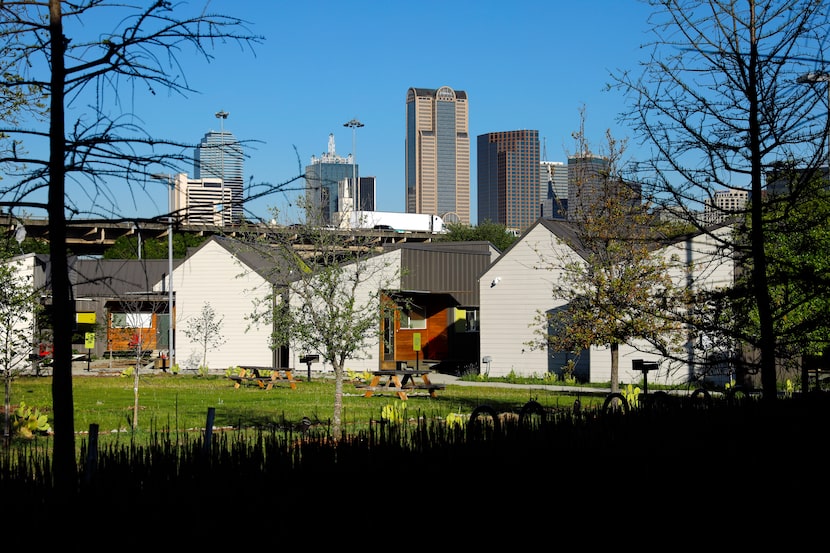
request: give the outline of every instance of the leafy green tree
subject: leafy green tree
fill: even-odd
[[[774,180],[784,189],[764,198],[763,222],[765,229],[765,254],[768,260],[767,277],[771,301],[770,307],[776,338],[776,356],[785,370],[796,372],[802,368],[802,390],[810,389],[805,367],[801,362],[804,356],[822,356],[830,343],[830,323],[826,315],[830,309],[830,209],[830,188],[824,175],[816,173],[808,179],[796,168],[778,168]],[[760,333],[759,313],[754,303],[745,299],[752,296],[751,259],[747,263],[748,271],[736,281],[734,309],[735,333],[739,331],[746,341],[754,341]],[[747,242],[752,234],[750,220],[740,233]]]
[[[764,213],[765,173],[781,160],[793,160],[808,173],[826,161],[828,129],[825,88],[799,84],[799,77],[810,71],[828,72],[827,39],[830,23],[826,1],[802,0],[723,2],[716,0],[649,0],[654,9],[648,18],[654,35],[649,58],[642,62],[642,74],[624,70],[613,75],[614,87],[623,91],[631,103],[622,117],[642,139],[649,153],[633,167],[631,179],[643,183],[645,195],[654,203],[674,213],[718,241],[748,267],[751,285],[735,289],[736,294],[747,293],[757,317],[756,334],[742,337],[739,327],[728,325],[717,330],[738,339],[748,338],[747,344],[759,355],[751,361],[758,368],[764,398],[771,401],[778,397],[776,364],[777,340],[773,292],[769,279],[768,227]],[[738,232],[731,238],[717,234],[715,222],[743,220],[745,215],[751,222],[748,240]],[[718,207],[717,194],[746,193],[751,200],[746,208]],[[727,301],[723,296],[698,297],[701,304]],[[714,220],[700,216],[705,212],[719,216]]]
[[[271,279],[280,283],[269,296],[256,304],[250,319],[252,323],[273,325],[273,347],[290,344],[302,351],[319,356],[332,365],[335,377],[335,388],[332,436],[338,441],[342,436],[343,387],[347,361],[362,351],[370,340],[378,337],[383,313],[388,306],[384,303],[382,292],[389,289],[399,289],[401,272],[392,263],[381,258],[371,235],[343,237],[316,224],[296,228],[296,238],[286,235],[276,235],[263,245],[252,244],[262,255],[273,258]],[[292,238],[303,245],[295,248]]]
[[[48,117],[30,119],[2,130],[20,148],[0,149],[0,163],[13,178],[0,192],[16,199],[13,205],[44,210],[48,216],[54,337],[53,400],[54,432],[53,476],[59,497],[69,499],[76,484],[74,422],[72,392],[72,329],[75,317],[67,255],[67,218],[84,213],[102,213],[108,218],[120,210],[109,188],[119,183],[131,192],[144,191],[153,173],[163,170],[173,172],[191,161],[189,153],[195,145],[152,136],[134,123],[135,117],[121,118],[127,104],[118,96],[122,86],[127,85],[132,93],[154,97],[158,88],[185,95],[191,91],[183,74],[184,65],[176,56],[189,47],[210,62],[209,48],[216,44],[236,43],[247,48],[262,40],[246,31],[245,21],[180,4],[157,0],[142,6],[112,5],[95,0],[30,2],[13,0],[0,3],[0,41],[13,47],[4,50],[3,64],[7,71],[0,76],[0,90],[43,90],[42,100],[48,103]],[[48,140],[48,148],[42,157],[21,155],[26,140]],[[67,181],[86,184],[82,194],[67,193]],[[110,32],[100,26],[101,15],[115,22]],[[38,201],[40,191],[46,191],[46,202]],[[100,202],[110,200],[111,206],[102,206]]]
[[[138,240],[136,236],[120,236],[103,254],[103,259],[138,259]],[[188,249],[199,245],[206,240],[207,236],[200,236],[190,233],[173,233],[173,258],[180,259],[186,257]],[[141,241],[141,259],[168,259],[168,243],[167,238],[152,238]]]
[[[0,367],[4,382],[4,429],[3,436],[7,446],[11,438],[11,390],[12,382],[30,363],[29,354],[33,352],[33,339],[35,319],[40,309],[39,298],[33,286],[31,271],[26,271],[19,260],[3,258],[0,264],[0,281],[3,285],[0,289]]]
[[[446,225],[447,233],[436,236],[435,241],[489,241],[502,252],[518,239],[516,236],[507,231],[505,225],[486,220],[477,226],[473,226],[462,223],[450,223]]]
[[[670,353],[679,349],[684,338],[681,334],[682,326],[665,314],[677,309],[682,295],[671,279],[670,262],[654,246],[659,243],[652,226],[653,216],[642,206],[638,189],[621,178],[618,167],[626,146],[607,134],[608,150],[604,156],[593,155],[584,134],[584,111],[581,129],[575,133],[578,155],[585,161],[576,164],[572,176],[578,202],[569,205],[569,216],[574,228],[574,237],[561,239],[568,248],[561,250],[561,255],[550,257],[542,253],[542,267],[559,274],[553,285],[552,297],[562,303],[563,308],[537,314],[539,340],[528,344],[532,347],[550,348],[551,352],[569,352],[577,354],[594,346],[609,346],[611,358],[611,392],[619,392],[619,348],[621,344],[636,345],[636,340],[643,340],[661,352]],[[596,160],[600,160],[601,168],[596,169]]]

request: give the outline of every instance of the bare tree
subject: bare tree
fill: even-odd
[[[131,333],[130,345],[135,355],[135,366],[132,374],[133,382],[134,401],[131,427],[134,431],[138,429],[138,417],[140,405],[140,376],[144,363],[154,348],[153,318],[159,316],[166,308],[166,302],[157,298],[147,286],[148,292],[124,297],[121,304],[124,308],[126,330]]]
[[[132,123],[118,94],[127,85],[155,94],[157,88],[184,95],[191,92],[177,54],[188,47],[210,61],[210,49],[218,42],[251,47],[261,40],[248,31],[243,20],[161,0],[143,6],[111,5],[100,0],[30,2],[21,0],[0,3],[0,41],[13,46],[4,60],[12,78],[3,78],[0,88],[40,90],[48,101],[48,118],[41,124],[35,119],[25,125],[4,125],[0,132],[19,144],[46,142],[48,146],[43,157],[23,155],[20,147],[0,154],[0,162],[12,180],[0,192],[2,196],[12,200],[3,204],[43,209],[48,214],[49,222],[54,339],[53,402],[54,416],[54,484],[61,497],[73,492],[76,473],[71,365],[74,314],[67,256],[66,229],[69,219],[80,214],[94,214],[117,219],[117,208],[104,206],[103,201],[118,204],[111,192],[120,184],[124,194],[142,191],[154,172],[178,170],[180,164],[188,163],[192,145],[161,139]],[[118,24],[108,33],[98,25],[82,26],[84,20],[104,13]],[[81,193],[67,194],[67,181],[79,184]],[[68,20],[75,35],[69,36],[64,27]],[[46,201],[38,200],[45,190]]]
[[[717,329],[746,341],[760,353],[759,367],[764,398],[776,398],[776,318],[786,316],[786,309],[773,310],[768,280],[767,233],[764,215],[767,171],[781,161],[793,161],[807,172],[791,185],[796,190],[808,182],[808,177],[827,157],[828,120],[813,116],[824,100],[815,90],[798,82],[798,77],[809,71],[827,71],[828,3],[820,0],[790,0],[775,2],[723,0],[649,0],[654,9],[650,20],[655,38],[650,58],[642,62],[642,75],[620,72],[612,78],[631,100],[631,108],[623,118],[649,148],[636,169],[634,179],[645,184],[645,193],[651,200],[705,232],[711,232],[710,220],[701,216],[706,211],[723,220],[740,221],[746,215],[750,223],[749,240],[711,235],[738,255],[752,273],[746,288],[733,291],[753,303],[758,318],[757,334],[747,335],[734,325]],[[731,192],[748,195],[747,208],[718,209],[717,195]],[[776,201],[794,201],[798,194],[782,196]]]

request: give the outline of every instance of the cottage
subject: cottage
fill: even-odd
[[[349,369],[357,371],[393,368],[400,363],[458,364],[475,363],[478,357],[478,277],[499,253],[489,242],[406,243],[387,245],[377,259],[400,277],[399,284],[379,291],[398,306],[391,317],[379,317],[379,332],[354,359],[349,360]],[[255,303],[272,296],[274,291],[285,287],[286,271],[275,271],[276,258],[262,255],[233,238],[212,237],[191,252],[174,270],[174,281],[176,324],[176,360],[184,369],[198,366],[203,345],[183,332],[191,320],[198,317],[204,305],[209,303],[221,321],[222,346],[208,352],[208,365],[214,370],[243,365],[302,367],[301,358],[309,352],[296,351],[289,345],[272,350],[270,345],[272,329],[264,325],[252,325],[250,319]],[[330,365],[322,358],[315,370],[330,370]],[[413,347],[416,334],[420,334],[420,351]]]
[[[574,227],[568,222],[540,218],[484,272],[479,282],[481,319],[481,356],[488,361],[481,366],[491,376],[504,376],[511,373],[527,376],[543,376],[549,374],[562,374],[563,365],[570,360],[576,361],[576,375],[580,380],[590,382],[606,382],[610,381],[611,359],[608,347],[595,346],[577,356],[569,352],[557,352],[531,347],[531,343],[539,339],[534,333],[541,328],[536,315],[562,306],[562,302],[552,298],[552,288],[559,275],[548,269],[542,260],[556,256],[568,256],[575,261],[581,257],[567,245],[574,234]],[[662,248],[661,253],[668,259],[676,259],[671,275],[677,284],[709,289],[733,284],[734,264],[731,256],[723,254],[718,241],[705,233],[681,239]],[[674,384],[686,382],[695,377],[697,370],[693,356],[699,354],[693,344],[689,345],[690,363],[671,363],[643,343],[621,345],[619,352],[619,375],[622,383],[635,383],[642,380],[642,373],[634,369],[634,360],[657,362],[660,370],[648,375],[649,381]],[[724,226],[717,232],[729,232],[729,228]]]

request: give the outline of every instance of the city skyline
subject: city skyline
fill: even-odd
[[[304,193],[302,174],[311,157],[324,149],[326,137],[334,132],[340,155],[351,155],[353,130],[343,125],[354,118],[366,125],[353,132],[361,175],[376,177],[376,210],[405,212],[405,96],[410,86],[464,90],[470,96],[469,136],[523,128],[538,129],[540,141],[546,141],[548,160],[565,161],[573,144],[571,133],[580,127],[580,108],[586,107],[586,134],[594,144],[602,143],[606,128],[622,139],[631,133],[616,122],[625,105],[622,97],[608,87],[612,70],[635,69],[648,53],[640,47],[649,41],[647,20],[652,9],[642,2],[593,1],[587,10],[584,4],[524,0],[506,7],[502,2],[422,3],[414,15],[403,4],[358,1],[344,9],[342,4],[324,0],[312,4],[283,2],[211,0],[208,11],[239,17],[248,22],[249,31],[265,39],[251,51],[228,42],[209,50],[209,59],[185,48],[177,52],[191,91],[186,96],[128,85],[120,89],[122,121],[142,127],[151,137],[195,145],[209,131],[221,132],[221,125],[241,142],[245,150],[243,183],[246,195],[259,197],[245,205],[245,216],[271,220],[270,208],[277,208],[282,223],[302,222],[297,203]],[[117,183],[110,194],[95,197],[95,214],[155,217],[168,211],[164,183],[148,181],[143,189],[126,190]],[[116,30],[122,22],[116,11],[95,10],[95,20],[65,20],[65,33],[75,42],[94,41],[102,29]],[[470,220],[477,223],[475,151],[470,156]],[[176,5],[172,18],[204,10],[205,1]],[[192,166],[150,168],[151,172],[191,174]],[[69,114],[70,118],[86,107],[82,100]],[[214,115],[221,110],[229,115],[221,121]],[[490,38],[523,36],[521,41]],[[86,197],[82,190],[69,195]],[[29,146],[37,154],[38,144]]]

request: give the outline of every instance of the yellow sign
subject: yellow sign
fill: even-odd
[[[95,346],[95,333],[91,332],[87,332],[86,334],[85,332],[85,348],[89,349],[93,349]]]
[[[76,315],[76,322],[83,324],[94,324],[96,321],[96,312],[77,312]]]
[[[413,350],[416,351],[420,351],[421,349],[421,333],[414,333],[413,336]]]

